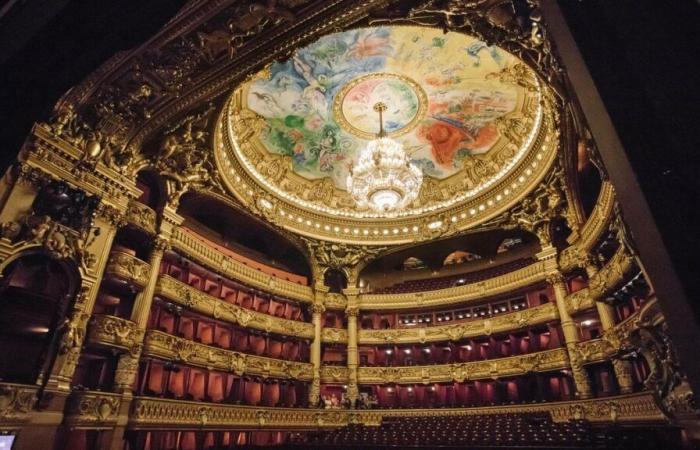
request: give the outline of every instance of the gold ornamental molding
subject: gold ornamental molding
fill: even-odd
[[[412,384],[421,383],[426,384],[440,382],[462,382],[466,380],[487,379],[494,379],[534,372],[543,372],[564,369],[569,366],[566,349],[560,348],[541,352],[489,360],[441,365],[419,366],[373,367],[358,367],[358,384]]]
[[[556,320],[558,316],[556,305],[552,303],[545,304],[519,311],[479,320],[429,327],[392,329],[386,330],[359,330],[359,344],[404,344],[451,341],[511,331]]]
[[[321,383],[328,384],[347,384],[349,379],[349,369],[345,366],[340,366],[326,365],[321,367]]]
[[[4,425],[8,424],[25,422],[29,420],[31,412],[37,400],[37,396],[38,386],[26,385],[10,383],[0,383],[0,424]]]
[[[151,268],[149,264],[130,254],[118,251],[111,251],[105,270],[105,276],[110,277],[114,277],[126,282],[132,287],[140,290],[147,284]]]
[[[344,427],[350,424],[361,424],[367,426],[379,426],[385,418],[412,417],[478,416],[498,414],[549,413],[555,422],[564,422],[583,419],[597,423],[645,422],[650,423],[665,423],[665,419],[649,392],[638,393],[605,398],[521,405],[463,408],[360,410],[332,410],[301,408],[266,408],[138,397],[134,400],[128,426],[131,430],[146,429],[174,430],[183,428],[240,430],[261,429],[294,429],[303,430],[308,429]]]
[[[88,327],[87,340],[89,343],[114,347],[130,351],[135,350],[141,343],[144,331],[138,329],[137,325],[133,321],[109,315],[95,314],[90,320]]]
[[[655,298],[649,301],[638,311],[610,329],[604,331],[601,338],[593,339],[587,341],[579,342],[576,347],[579,358],[583,364],[605,361],[615,357],[620,352],[624,342],[628,341],[630,335],[639,328],[640,322],[648,320],[653,323],[657,323],[664,320],[659,309],[657,299]]]
[[[150,234],[156,235],[157,216],[156,212],[149,207],[135,200],[131,200],[127,206],[126,215],[126,222]]]
[[[545,403],[532,405],[514,405],[470,408],[448,409],[377,410],[361,411],[361,424],[379,426],[383,418],[404,417],[414,417],[467,416],[512,413],[550,413],[555,422],[565,422],[584,419],[593,422],[601,423],[616,422],[664,422],[664,416],[656,406],[651,394],[643,392],[633,394],[595,399]]]
[[[347,299],[344,295],[335,293],[326,293],[324,297],[323,304],[327,309],[345,311],[348,303]]]
[[[130,199],[136,199],[140,192],[136,187],[135,183],[122,176],[116,171],[102,164],[89,160],[89,154],[56,135],[49,125],[39,124],[32,129],[28,144],[18,157],[19,160],[56,178],[61,179],[90,194],[99,196],[111,203],[121,211],[125,210]]]
[[[269,275],[247,266],[207,245],[190,234],[178,228],[174,230],[171,240],[171,246],[201,264],[226,277],[257,289],[289,299],[296,300],[303,303],[312,303],[314,296],[312,288]]]
[[[145,335],[143,355],[160,358],[171,361],[175,361],[212,370],[230,371],[240,376],[245,374],[260,376],[264,378],[291,379],[309,381],[313,378],[313,367],[311,363],[294,362],[247,354],[206,345],[181,338],[155,330],[148,330]]]
[[[308,339],[312,339],[314,334],[313,325],[305,322],[280,318],[240,307],[208,294],[166,275],[161,275],[158,280],[155,294],[206,316],[221,320],[237,325],[282,335]]]
[[[183,429],[192,427],[210,429],[301,429],[336,428],[348,425],[348,412],[339,410],[326,410],[302,408],[274,408],[194,402],[136,397],[133,404],[128,427],[132,429]]]
[[[346,329],[324,327],[322,330],[322,343],[339,344],[347,344],[348,340],[348,334]]]
[[[475,283],[444,289],[411,293],[393,294],[362,294],[358,297],[361,310],[387,310],[414,309],[418,307],[437,307],[468,303],[482,300],[488,297],[512,292],[519,289],[539,283],[544,281],[549,270],[547,260],[540,260],[528,266],[508,273]]]
[[[589,254],[602,235],[607,229],[614,216],[613,212],[615,203],[615,195],[613,185],[608,181],[603,181],[596,204],[589,218],[583,225],[579,231],[578,238],[567,248],[563,250],[559,258],[559,266],[562,271],[569,271],[577,267],[580,256]]]
[[[575,314],[595,307],[595,301],[611,293],[631,275],[636,267],[635,261],[634,257],[630,254],[624,246],[620,247],[607,264],[600,269],[596,274],[592,276],[587,287],[568,295],[566,299],[567,308],[570,314]]]
[[[78,427],[100,427],[115,426],[118,419],[121,402],[121,394],[91,391],[74,391],[68,399],[65,412],[64,420],[64,424],[71,428]]]

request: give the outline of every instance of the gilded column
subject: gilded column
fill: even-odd
[[[558,272],[554,272],[547,276],[547,282],[553,286],[557,308],[559,313],[561,325],[570,362],[573,377],[577,393],[580,398],[588,398],[592,397],[592,392],[589,379],[578,350],[578,332],[574,323],[566,307],[567,286],[564,278],[562,274]]]
[[[322,293],[317,292],[316,301],[311,305],[312,317],[312,322],[314,329],[314,336],[311,348],[311,361],[313,368],[313,376],[311,388],[309,392],[309,402],[310,406],[314,406],[318,404],[320,396],[321,362],[322,325],[322,317],[325,307],[322,302]]]
[[[347,298],[348,304],[346,311],[348,337],[347,348],[348,381],[346,395],[353,408],[359,396],[357,372],[359,363],[358,352],[358,342],[357,321],[359,310],[357,298],[359,292],[359,288],[348,288],[343,291]]]
[[[154,239],[148,261],[150,268],[148,280],[142,291],[137,296],[132,310],[131,319],[136,325],[137,332],[130,352],[121,356],[117,368],[115,376],[115,387],[127,393],[133,384],[136,376],[140,356],[143,344],[143,337],[151,309],[154,294],[160,272],[160,266],[164,253],[169,246],[170,238],[175,227],[181,223],[183,219],[174,212],[170,207],[166,206],[164,210],[160,228],[160,234]]]
[[[154,293],[158,279],[160,266],[164,253],[168,246],[169,240],[164,237],[159,235],[154,239],[152,249],[148,261],[150,268],[148,281],[143,289],[137,296],[132,310],[131,319],[135,324],[138,331],[138,335],[134,337],[134,341],[129,353],[122,355],[119,361],[115,377],[115,384],[119,390],[129,391],[135,379],[142,347],[143,336],[149,316]]]
[[[612,364],[621,394],[633,392],[633,381],[630,362],[619,359],[613,359]],[[593,298],[600,320],[602,329],[604,333],[615,327],[615,315],[614,308],[610,305],[602,301],[598,298]],[[595,276],[597,269],[589,257],[584,262],[587,275],[589,280]]]

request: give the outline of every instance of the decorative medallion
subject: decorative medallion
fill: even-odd
[[[361,76],[347,83],[335,97],[333,112],[336,120],[344,131],[364,139],[374,139],[378,133],[376,114],[373,110],[374,105],[380,103],[391,106],[384,113],[384,128],[388,137],[395,137],[406,133],[412,130],[424,116],[427,108],[427,96],[424,90],[415,82],[405,76],[389,73],[377,73]]]
[[[386,26],[333,33],[297,50],[289,60],[273,63],[235,89],[219,120],[215,156],[229,189],[245,203],[255,205],[263,216],[302,234],[344,241],[391,243],[431,238],[471,226],[501,211],[539,179],[553,158],[558,140],[547,89],[523,62],[498,47],[488,45],[468,35],[415,26]],[[382,212],[358,205],[347,191],[347,178],[350,168],[358,163],[359,153],[377,135],[377,121],[373,106],[379,102],[386,104],[385,126],[387,134],[402,145],[412,164],[423,172],[423,183],[416,199],[401,210]],[[267,197],[263,206],[258,200]]]

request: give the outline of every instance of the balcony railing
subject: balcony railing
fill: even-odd
[[[314,377],[311,363],[295,362],[247,354],[206,345],[154,330],[148,330],[145,337],[143,354],[177,362],[210,369],[234,372],[238,375],[252,375],[282,379],[292,379],[308,381]]]
[[[379,330],[359,330],[359,344],[385,344],[390,343],[403,344],[449,341],[457,341],[461,339],[469,338],[516,330],[548,322],[556,319],[558,315],[555,304],[549,303],[539,306],[482,320],[476,320],[437,326]]]
[[[87,339],[89,343],[119,348],[125,350],[130,351],[142,342],[143,330],[139,330],[134,322],[126,319],[108,315],[96,314],[90,320],[88,328]]]
[[[163,274],[159,279],[155,290],[157,294],[175,303],[191,309],[196,312],[216,319],[226,321],[232,324],[287,336],[292,336],[309,339],[313,338],[313,325],[309,323],[281,318],[258,312],[228,303],[223,300],[205,293],[197,289]]]
[[[70,396],[67,401],[64,419],[64,423],[70,427],[106,427],[113,426],[117,423],[121,402],[121,394],[91,391],[74,391]]]
[[[134,288],[140,289],[144,287],[148,281],[151,268],[149,264],[130,254],[118,251],[111,251],[105,270],[105,275],[117,278],[127,283]]]
[[[132,411],[128,426],[131,430],[144,429],[175,430],[182,429],[249,429],[302,430],[344,427],[350,424],[361,424],[367,426],[378,426],[386,418],[426,416],[462,416],[536,412],[549,413],[555,422],[564,422],[575,419],[583,419],[598,423],[616,423],[633,422],[664,423],[665,419],[648,392],[596,399],[533,404],[484,407],[428,409],[363,410],[291,408],[264,408],[248,406],[228,405],[138,397],[134,399]]]
[[[147,232],[147,233],[156,234],[157,215],[155,211],[149,207],[135,200],[131,200],[126,211],[126,219],[128,223]]]
[[[310,304],[313,300],[313,292],[310,287],[285,280],[265,273],[248,266],[206,244],[189,233],[181,229],[176,229],[173,234],[171,242],[172,246],[203,265],[232,280],[237,281],[255,288],[287,298]]]
[[[563,369],[568,367],[568,356],[565,348],[560,348],[523,355],[480,361],[458,363],[441,365],[419,366],[373,367],[358,367],[358,384],[401,384],[451,382],[461,382],[469,380],[514,376],[532,372],[543,372]]]

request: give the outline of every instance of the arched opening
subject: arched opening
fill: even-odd
[[[329,287],[329,292],[334,293],[342,293],[343,289],[347,288],[348,284],[347,278],[344,273],[340,270],[331,268],[327,270],[324,274],[324,285]]]
[[[427,266],[421,259],[414,257],[410,257],[403,261],[403,270],[414,270],[427,268]]]
[[[63,264],[41,253],[33,253],[16,259],[5,268],[0,289],[0,373],[0,379],[6,382],[35,383],[40,373],[48,369],[49,361],[47,356],[56,353],[57,334],[69,304],[74,299],[77,282],[77,274],[71,271]]]
[[[458,250],[451,253],[447,256],[443,262],[443,266],[448,266],[457,264],[461,264],[481,259],[482,257],[478,254],[467,251]]]
[[[498,254],[500,254],[508,251],[523,244],[523,240],[522,237],[517,236],[513,237],[505,238],[499,245],[496,252]]]
[[[301,278],[306,278],[302,284],[306,284],[311,273],[305,256],[294,243],[278,233],[266,223],[215,198],[195,193],[185,193],[180,200],[180,205],[177,212],[184,217],[183,227],[216,244],[226,248],[248,260],[259,262],[270,268],[287,272],[292,275],[288,278],[297,282]],[[277,274],[284,278],[285,274]]]
[[[147,171],[138,172],[137,181],[137,188],[141,190],[142,193],[138,200],[140,202],[155,210],[159,209],[164,205],[166,198],[165,191],[165,187],[161,178],[155,173]]]

